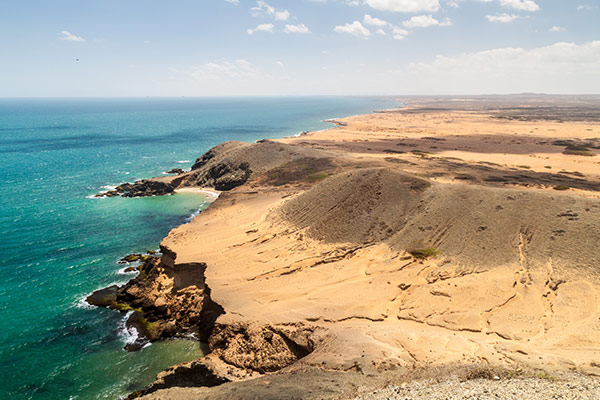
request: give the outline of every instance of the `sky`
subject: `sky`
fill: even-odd
[[[600,0],[169,0],[0,0],[0,97],[90,97],[304,95],[454,95],[515,93],[600,94]]]

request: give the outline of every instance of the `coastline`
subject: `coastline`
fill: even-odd
[[[575,209],[588,209],[587,220],[600,221],[595,202],[600,186],[592,158],[565,157],[544,135],[519,135],[531,141],[527,152],[513,150],[524,146],[522,142],[514,144],[490,113],[455,110],[416,114],[420,119],[408,121],[399,109],[346,118],[335,128],[297,137],[270,140],[255,144],[226,143],[208,151],[182,179],[183,191],[203,191],[186,185],[225,186],[215,203],[190,223],[173,229],[161,243],[162,259],[144,268],[153,281],[169,279],[182,290],[194,286],[201,290],[192,294],[213,308],[208,319],[198,316],[190,323],[204,325],[211,350],[209,357],[165,371],[153,386],[135,395],[148,394],[178,386],[220,386],[227,382],[237,382],[238,388],[276,372],[296,375],[303,367],[312,378],[324,373],[361,375],[364,385],[378,385],[394,371],[449,365],[484,365],[491,370],[565,371],[576,365],[579,372],[598,374],[594,360],[598,355],[579,348],[582,342],[552,322],[564,296],[596,295],[597,277],[569,267],[574,252],[555,257],[549,273],[540,243],[532,243],[527,230],[497,226],[491,221],[442,222],[448,215],[447,205],[483,196],[483,201],[467,204],[484,215],[495,205],[511,212],[538,235],[558,230],[548,222],[529,222],[523,214],[523,204],[546,204],[553,216],[569,208],[575,236],[579,229]],[[366,214],[354,215],[356,209],[378,210],[389,218],[412,209],[425,231],[428,223],[450,231],[440,236],[407,231],[406,220],[393,224]],[[421,238],[423,245],[439,248],[440,255],[421,258],[412,253],[410,238]],[[487,253],[475,248],[493,243],[501,231],[509,239],[484,263],[474,261]],[[167,294],[157,291],[145,308],[149,310],[164,308]],[[559,317],[583,329],[587,318],[564,311]],[[562,124],[558,138],[582,139],[569,124]],[[463,139],[456,133],[470,126],[465,135],[482,147],[459,149]],[[182,308],[180,298],[172,315],[184,315],[197,305],[197,300]],[[530,270],[516,292],[510,287],[523,268]],[[475,305],[460,295],[467,288],[481,296]],[[478,232],[493,232],[494,236],[470,238],[464,224]],[[568,340],[571,351],[560,351],[550,338]],[[483,121],[501,131],[477,136]],[[563,233],[552,240],[573,245],[574,236]],[[350,202],[343,214],[335,214],[328,207]],[[598,129],[598,123],[574,123],[579,130]],[[416,206],[419,202],[428,204],[428,215],[420,215]],[[467,248],[458,252],[453,236],[467,243]],[[553,305],[550,317],[543,314],[547,297]],[[527,120],[509,125],[531,131]],[[581,248],[586,242],[575,246],[593,261],[598,257]],[[501,147],[504,157],[489,151],[492,144]],[[147,301],[148,294],[138,289],[139,303]],[[529,266],[524,267],[522,248],[527,245],[527,255]],[[544,167],[530,162],[539,153]],[[568,173],[547,173],[548,165]],[[252,361],[243,355],[249,347],[255,356]],[[518,199],[516,207],[506,202],[506,196]],[[540,320],[546,331],[532,331]],[[592,340],[600,340],[595,331],[586,331]],[[359,198],[348,188],[362,187]],[[446,288],[446,282],[455,282],[459,289]],[[567,193],[557,192],[558,186],[568,186]],[[441,311],[449,306],[454,312],[448,315]],[[531,165],[522,169],[524,156]],[[586,177],[568,174],[573,169]],[[391,206],[401,198],[402,207]],[[509,299],[498,304],[494,297]]]

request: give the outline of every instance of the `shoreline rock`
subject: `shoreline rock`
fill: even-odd
[[[91,305],[101,307],[109,307],[116,302],[117,298],[117,292],[119,288],[116,284],[108,287],[95,291],[90,295],[86,298],[86,302]]]
[[[169,249],[162,249],[167,257],[143,256],[145,261],[138,267],[129,267],[139,271],[138,275],[122,286],[115,285],[96,291],[85,299],[91,305],[109,308],[123,312],[134,311],[126,322],[127,327],[133,327],[140,333],[136,343],[127,345],[126,349],[130,351],[138,350],[147,343],[167,338],[190,334],[202,341],[207,342],[217,317],[225,311],[210,299],[210,290],[204,282],[205,264],[166,264],[175,258],[169,258]],[[134,254],[129,259],[139,260],[139,254]]]

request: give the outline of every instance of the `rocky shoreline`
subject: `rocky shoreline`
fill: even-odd
[[[204,282],[205,264],[197,264],[175,265],[169,262],[168,250],[162,249],[161,255],[125,257],[124,259],[141,259],[142,263],[135,268],[139,274],[124,285],[119,287],[115,285],[95,292],[85,299],[89,304],[125,312],[133,311],[126,322],[127,327],[133,327],[138,331],[139,335],[135,343],[129,344],[124,348],[129,351],[139,350],[149,342],[167,338],[192,335],[203,342],[207,341],[216,319],[223,312],[222,308],[213,302],[210,297],[210,290]]]
[[[411,382],[440,373],[451,379],[480,364],[487,371],[530,371],[533,382],[540,371],[573,371],[600,375],[599,352],[589,350],[589,343],[600,343],[596,303],[600,286],[594,244],[600,236],[600,205],[595,197],[599,183],[598,176],[574,177],[542,171],[520,171],[510,166],[438,156],[434,152],[456,136],[433,137],[430,131],[392,142],[384,139],[355,139],[374,126],[385,132],[384,138],[400,134],[388,127],[388,118],[412,118],[419,113],[413,110],[405,116],[390,112],[341,121],[335,132],[344,139],[337,142],[328,132],[256,143],[228,142],[217,146],[198,158],[190,171],[125,185],[115,194],[128,197],[170,194],[181,188],[207,187],[222,191],[221,197],[191,223],[172,230],[160,245],[160,254],[137,254],[128,259],[141,261],[138,276],[121,287],[111,287],[90,295],[90,303],[132,313],[127,326],[134,326],[144,338],[129,349],[140,348],[148,341],[189,334],[209,344],[208,356],[164,370],[153,383],[129,397],[160,398],[270,399],[381,398],[402,394],[424,398],[418,382],[405,390],[397,385],[371,395],[368,390],[407,380]],[[559,193],[552,187],[564,184],[587,192],[575,195]],[[439,119],[452,120],[427,111],[421,117],[437,127]],[[410,140],[420,144],[418,153],[396,150]],[[549,154],[553,150],[552,139],[535,144]],[[512,147],[514,139],[498,135],[497,143]],[[503,383],[521,384],[497,372]],[[510,122],[512,129],[522,123],[529,132],[528,122]],[[487,178],[512,175],[511,181]],[[482,377],[475,373],[466,380],[475,382]],[[552,129],[566,129],[570,126],[556,123]],[[491,146],[484,136],[483,149]]]

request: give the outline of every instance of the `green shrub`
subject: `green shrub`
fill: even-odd
[[[430,246],[414,248],[409,249],[408,251],[414,258],[419,259],[425,259],[438,256],[439,255],[439,251],[435,247],[430,245]]]

